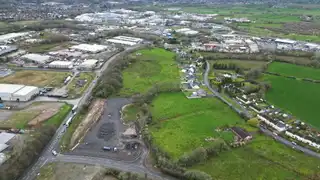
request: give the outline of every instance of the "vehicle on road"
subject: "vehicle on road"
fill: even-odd
[[[69,127],[71,123],[74,116],[71,116],[66,122],[64,125],[67,127]]]
[[[57,156],[58,153],[54,150],[52,150],[52,154],[55,156]]]
[[[103,148],[104,151],[111,151],[113,149],[111,147],[105,146]]]
[[[72,109],[72,113],[75,113],[77,109],[77,105],[75,105]]]
[[[290,142],[294,145],[297,145],[296,142],[292,142],[294,141]]]

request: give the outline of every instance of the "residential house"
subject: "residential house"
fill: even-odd
[[[247,99],[248,98],[244,95],[239,97],[237,95],[236,99],[243,103],[247,105],[251,103],[251,101]]]
[[[259,120],[263,121],[265,123],[273,128],[279,132],[282,132],[286,130],[287,129],[285,124],[282,122],[281,121],[279,122],[276,121],[271,119],[271,118],[267,116],[262,114],[258,114],[257,116]]]
[[[245,130],[239,127],[232,127],[231,130],[236,136],[237,137],[237,141],[248,141],[252,139],[252,137],[250,133],[249,133]]]
[[[320,145],[314,142],[312,142],[312,141],[299,136],[299,135],[294,134],[288,131],[286,131],[285,134],[290,137],[299,141],[307,144],[318,149],[320,149]]]

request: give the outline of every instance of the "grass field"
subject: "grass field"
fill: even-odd
[[[304,179],[306,175],[314,174],[320,170],[320,161],[317,159],[291,149],[281,144],[266,136],[255,134],[252,142],[246,146],[222,153],[217,157],[212,158],[205,163],[192,168],[204,171],[212,176],[215,180],[232,180],[237,179],[237,180],[260,179],[280,180],[289,179]]]
[[[67,42],[63,42],[65,43],[57,43],[43,44],[39,44],[34,46],[30,46],[28,49],[28,52],[33,53],[43,53],[48,52],[54,49],[56,50],[66,48],[70,46],[71,45]]]
[[[272,86],[271,90],[267,92],[266,96],[267,100],[274,104],[274,105],[279,107],[291,113],[295,116],[299,118],[303,121],[307,122],[316,127],[320,130],[320,122],[318,117],[320,116],[320,112],[318,108],[320,100],[320,96],[318,94],[320,90],[320,84],[291,79],[276,76],[266,75],[263,78],[267,81],[271,82],[271,86]]]
[[[119,94],[123,96],[130,95],[137,93],[141,93],[145,92],[155,84],[163,82],[178,82],[179,78],[178,69],[176,63],[174,62],[174,58],[175,54],[166,50],[158,48],[154,48],[150,50],[148,49],[141,50],[133,53],[131,56],[135,56],[137,53],[141,53],[141,56],[137,56],[138,61],[132,64],[127,68],[123,72],[123,87]]]
[[[262,61],[257,61],[241,60],[235,60],[224,59],[220,60],[210,61],[210,64],[216,63],[227,64],[231,63],[235,64],[241,68],[246,69],[258,68],[261,67],[267,63],[268,62]]]
[[[18,84],[31,85],[41,87],[49,86],[54,87],[60,87],[63,85],[64,79],[71,73],[65,72],[44,71],[42,71],[22,70],[21,71],[17,71],[14,73],[6,77],[0,78],[0,83]]]
[[[94,73],[90,73],[84,72],[82,73],[80,73],[79,77],[75,77],[71,82],[70,84],[69,82],[67,89],[68,87],[68,92],[69,98],[76,98],[82,95],[83,93],[87,88],[90,84],[94,78]],[[84,86],[80,87],[77,86],[77,81],[79,80],[86,80]]]
[[[57,126],[60,125],[63,120],[72,108],[70,105],[64,104],[64,105],[57,103],[34,103],[22,110],[16,111],[12,111],[12,113],[8,118],[7,120],[1,121],[0,122],[0,127],[5,128],[14,128],[23,129],[27,128],[29,124],[28,123],[37,118],[40,120],[36,123],[36,124],[44,122],[44,124],[48,124]],[[45,110],[50,107],[51,107],[51,111],[54,109],[54,113]]]
[[[204,146],[208,144],[204,139],[208,137],[222,138],[226,140],[231,140],[233,135],[229,132],[222,132],[218,133],[214,130],[218,127],[229,124],[230,125],[237,123],[241,124],[243,122],[240,117],[229,108],[217,99],[213,98],[199,99],[188,99],[181,93],[162,93],[153,101],[151,110],[153,117],[153,121],[158,122],[153,127],[152,125],[151,130],[157,144],[164,150],[170,154],[173,158],[177,158],[186,152],[189,152],[199,146]]]
[[[312,68],[310,67],[300,66],[292,64],[276,62],[272,62],[274,63],[269,64],[268,68],[268,72],[272,72],[277,73],[284,75],[290,76],[294,76],[298,78],[308,78],[316,80],[320,80],[320,69]]]

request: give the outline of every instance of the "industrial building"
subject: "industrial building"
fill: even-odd
[[[30,34],[28,33],[30,32],[20,32],[18,33],[12,33],[1,35],[0,36],[0,43],[11,43],[11,41],[14,41],[20,38],[22,38]]]
[[[72,46],[71,49],[79,50],[80,51],[90,53],[97,53],[105,50],[109,47],[103,45],[91,44],[93,45],[89,44],[80,44],[78,45]]]
[[[73,62],[69,61],[55,61],[51,62],[48,66],[50,67],[48,68],[52,68],[67,69],[72,69],[73,67]]]
[[[17,50],[17,47],[15,46],[0,46],[0,56],[2,56]]]
[[[51,57],[52,56],[46,55],[44,55],[31,53],[29,54],[27,54],[20,57],[26,61],[28,61],[39,64],[44,64],[50,61]]]
[[[199,33],[198,31],[192,30],[188,28],[184,28],[176,30],[177,33],[180,33],[186,35],[195,35]]]
[[[138,43],[140,43],[144,40],[140,38],[131,37],[127,36],[117,36],[112,38],[115,39],[124,41],[128,41]]]
[[[133,46],[137,44],[138,43],[133,42],[120,40],[116,39],[108,39],[107,42],[115,44],[125,45],[129,46]]]
[[[92,69],[96,67],[98,62],[98,60],[93,59],[89,59],[87,60],[86,60],[79,65],[79,68],[81,69],[85,69],[89,70],[87,69]]]
[[[33,97],[39,94],[39,88],[34,86],[29,86],[13,84],[0,84],[0,100],[9,101],[28,101]]]
[[[7,158],[4,152],[10,145],[10,141],[16,136],[16,134],[8,133],[4,132],[1,132],[0,135],[0,165],[4,163],[5,162]]]

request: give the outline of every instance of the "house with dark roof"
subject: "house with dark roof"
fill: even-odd
[[[231,130],[236,136],[237,137],[237,141],[248,141],[252,139],[252,137],[250,133],[243,129],[239,127],[232,127]]]

